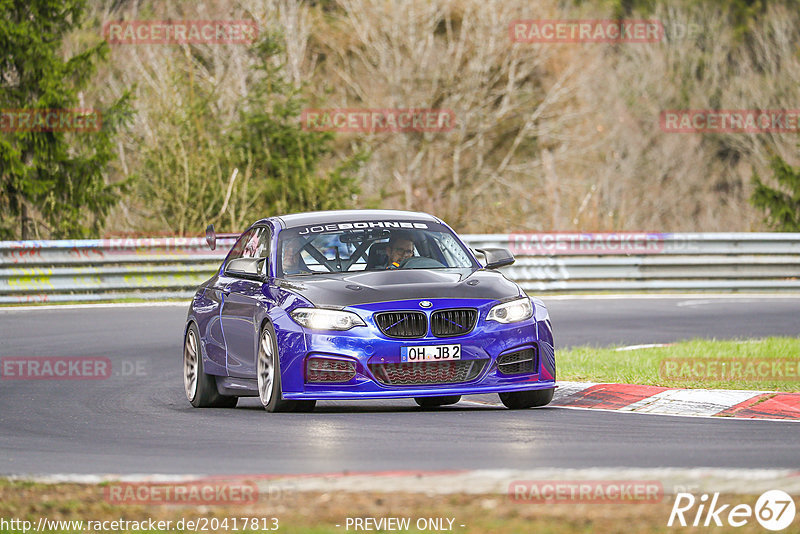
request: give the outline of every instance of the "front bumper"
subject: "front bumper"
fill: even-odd
[[[429,314],[441,309],[470,307],[478,309],[478,319],[475,328],[466,335],[445,338],[428,335],[423,338],[409,340],[389,338],[382,333],[373,320],[375,312],[405,310],[420,311],[417,300],[370,304],[346,309],[359,314],[368,325],[341,332],[321,332],[304,329],[289,319],[281,326],[286,333],[282,343],[279,335],[283,397],[287,399],[326,400],[397,398],[492,393],[555,388],[555,359],[551,327],[542,310],[531,319],[513,324],[502,324],[485,320],[488,311],[497,301],[484,300],[432,299],[433,306],[424,313]],[[401,346],[461,344],[462,362],[477,361],[481,366],[481,371],[468,380],[454,383],[388,385],[379,380],[375,371],[376,365],[401,363]],[[343,383],[313,383],[306,380],[306,360],[313,357],[349,361],[355,365],[355,376]],[[497,357],[524,349],[534,349],[537,355],[533,373],[505,375],[498,367]]]

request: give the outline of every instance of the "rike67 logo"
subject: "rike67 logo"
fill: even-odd
[[[796,509],[794,501],[790,495],[780,490],[771,490],[763,493],[756,502],[754,507],[747,504],[739,504],[735,505],[719,503],[719,493],[714,493],[711,497],[707,494],[702,494],[699,499],[690,493],[677,493],[667,526],[697,527],[722,526],[726,523],[733,527],[741,527],[749,523],[753,518],[764,528],[771,531],[778,531],[783,530],[790,526],[795,519]]]

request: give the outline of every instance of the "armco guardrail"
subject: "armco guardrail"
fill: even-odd
[[[0,241],[0,303],[87,301],[134,298],[143,299],[188,298],[192,293],[191,289],[210,277],[219,265],[233,241],[218,239],[216,251],[209,250],[204,237],[153,238],[45,241]]]
[[[565,233],[561,234],[517,234],[465,235],[465,240],[472,248],[505,247],[515,253],[518,262],[502,270],[531,293],[666,290],[717,291],[800,290],[800,233],[700,233],[696,234],[632,233]],[[204,238],[140,238],[60,241],[0,241],[0,303],[87,301],[133,298],[157,299],[190,297],[193,288],[213,274],[233,240],[220,240],[216,251],[209,250]]]
[[[519,282],[529,292],[661,291],[666,290],[689,291],[800,290],[800,233],[564,233],[560,234],[507,234],[466,236],[471,247],[492,246],[508,247],[517,257],[517,262],[506,269],[507,276]]]

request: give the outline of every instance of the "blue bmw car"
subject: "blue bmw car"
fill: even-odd
[[[555,360],[552,327],[544,302],[530,296],[495,269],[513,263],[514,257],[505,249],[479,249],[484,265],[443,221],[429,214],[383,210],[356,210],[296,214],[260,219],[239,236],[215,275],[197,289],[189,310],[184,336],[183,366],[184,388],[189,402],[196,407],[234,407],[239,397],[258,397],[267,411],[312,411],[317,400],[412,398],[423,408],[457,403],[464,394],[498,393],[503,405],[514,409],[544,406],[551,401],[555,387]],[[213,249],[216,237],[210,226],[207,237]]]

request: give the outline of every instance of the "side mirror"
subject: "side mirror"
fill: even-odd
[[[482,249],[475,249],[484,255],[486,263],[485,267],[488,269],[495,269],[513,264],[515,261],[513,254],[508,250],[504,248],[486,248]]]
[[[228,276],[258,281],[264,281],[265,277],[265,272],[266,258],[239,258],[228,261],[224,273]]]
[[[209,224],[206,230],[206,241],[208,245],[211,250],[216,250],[216,235],[215,230],[213,224]]]

